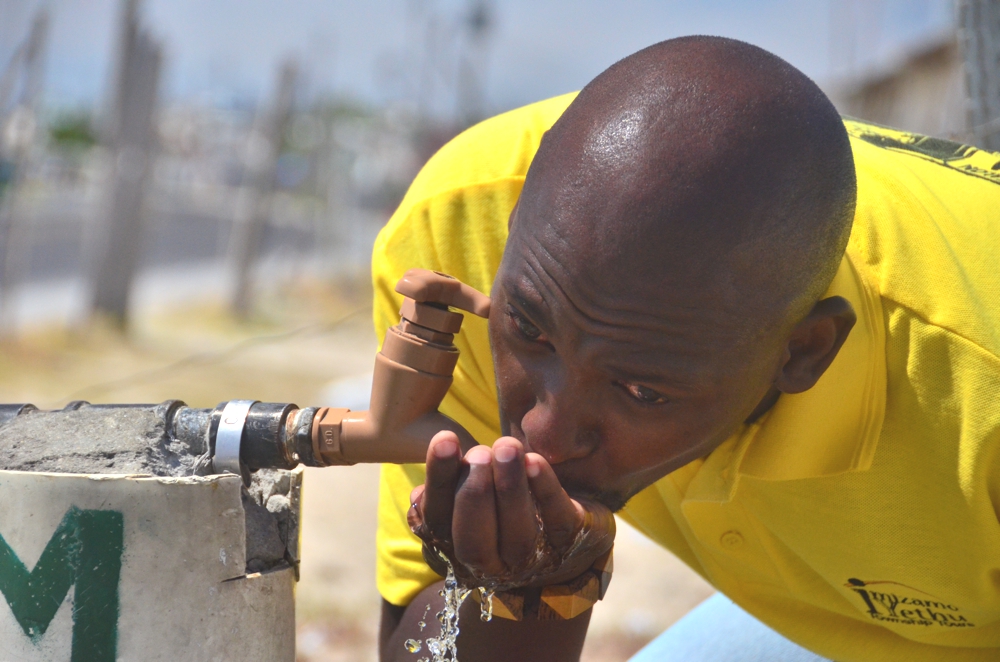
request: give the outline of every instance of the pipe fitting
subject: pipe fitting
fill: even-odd
[[[449,305],[485,317],[489,313],[490,299],[483,294],[449,276],[435,272],[416,269],[407,272],[397,285],[397,291],[404,295],[400,323],[387,331],[381,351],[376,355],[370,409],[361,412],[332,408],[321,409],[313,419],[312,448],[316,460],[328,466],[368,462],[417,463],[424,461],[427,447],[433,435],[443,430],[455,431],[464,450],[476,445],[476,440],[461,426],[437,410],[451,385],[459,353],[453,341],[462,324],[463,314],[449,309]]]
[[[351,411],[348,409],[326,407],[319,409],[313,419],[311,434],[311,443],[313,454],[319,466],[349,465],[354,463],[349,461],[344,457],[340,442],[341,438],[341,427],[343,419]]]

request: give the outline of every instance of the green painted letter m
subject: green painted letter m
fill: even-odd
[[[118,591],[123,545],[123,515],[116,511],[86,510],[70,507],[30,573],[4,539],[0,536],[0,589],[16,619],[26,635],[36,642],[42,637],[65,599],[71,586],[75,584],[71,662],[114,662],[116,656],[117,624],[119,612]]]

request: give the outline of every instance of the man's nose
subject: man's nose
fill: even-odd
[[[542,455],[550,464],[555,465],[565,461],[584,457],[592,452],[599,439],[599,432],[590,424],[595,412],[586,413],[591,406],[579,385],[551,382],[546,384],[544,390],[536,394],[535,403],[522,419],[521,426],[528,450]]]

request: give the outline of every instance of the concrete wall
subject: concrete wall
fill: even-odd
[[[287,566],[268,573],[246,573],[246,530],[240,478],[233,475],[183,478],[155,478],[146,476],[58,474],[0,471],[0,610],[0,661],[37,662],[229,662],[293,662],[295,654],[294,570]]]

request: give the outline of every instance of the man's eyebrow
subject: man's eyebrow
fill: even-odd
[[[676,380],[648,365],[634,368],[628,365],[611,365],[610,371],[621,377],[630,381],[643,382],[665,382],[674,381]]]
[[[517,283],[513,283],[506,287],[508,300],[514,304],[526,314],[530,317],[533,322],[540,326],[544,325],[546,326],[550,325],[551,321],[548,308],[544,304],[539,297],[529,297]]]
[[[659,371],[647,364],[640,366],[631,366],[623,364],[608,366],[608,371],[623,381],[665,386],[679,390],[688,391],[698,390],[697,378],[692,379],[697,375],[696,371],[687,372],[674,367],[668,368],[664,366],[664,371]]]
[[[705,370],[681,358],[676,357],[647,355],[641,358],[637,357],[624,358],[620,355],[613,358],[607,358],[602,362],[602,369],[608,374],[622,381],[666,388],[671,392],[688,393],[694,394],[703,391],[710,386],[711,379]]]

